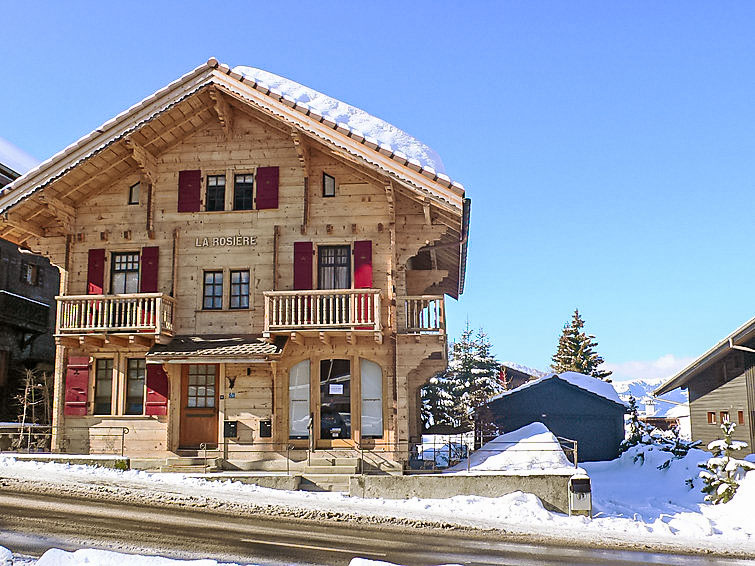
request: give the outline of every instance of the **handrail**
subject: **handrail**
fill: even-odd
[[[268,291],[263,293],[265,300],[265,333],[274,330],[336,329],[381,331],[381,293],[379,289],[335,289],[331,290]]]
[[[134,293],[130,294],[98,295],[69,295],[57,296],[57,311],[56,334],[75,334],[93,331],[109,332],[152,331],[156,334],[173,334],[176,299],[163,293]]]

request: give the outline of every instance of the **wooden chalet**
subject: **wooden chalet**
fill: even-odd
[[[755,317],[719,342],[697,359],[658,388],[653,394],[661,395],[680,387],[688,389],[689,397],[689,419],[692,441],[701,441],[703,448],[712,441],[722,438],[721,423],[733,422],[737,425],[733,435],[734,440],[746,442],[750,453],[755,452]]]
[[[224,447],[233,459],[256,459],[266,454],[333,450],[379,452],[386,458],[404,463],[419,432],[418,389],[446,364],[445,294],[458,299],[464,285],[469,208],[463,187],[407,150],[384,143],[292,96],[284,87],[269,87],[246,68],[232,69],[212,59],[125,111],[0,191],[0,236],[49,257],[62,273],[57,303],[54,449],[75,453],[105,451],[122,441],[125,455],[169,455],[184,449]]]

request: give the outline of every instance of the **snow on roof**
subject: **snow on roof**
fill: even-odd
[[[666,411],[665,416],[669,418],[682,418],[690,416],[690,408],[688,403],[677,405]]]
[[[291,80],[258,68],[237,65],[232,71],[240,74],[269,89],[294,101],[299,105],[307,105],[311,110],[348,129],[366,138],[372,138],[379,144],[388,146],[396,153],[401,152],[409,159],[416,159],[422,167],[430,167],[438,173],[445,173],[445,168],[440,157],[434,150],[402,130],[362,110]]]
[[[560,379],[570,384],[623,406],[626,406],[621,400],[611,383],[605,381],[598,378],[575,372],[564,372],[560,374],[553,373],[535,380],[526,383],[512,390],[505,391],[491,398],[489,402],[518,392],[524,389],[554,378]]]
[[[558,441],[545,425],[539,422],[535,422],[511,432],[501,435],[487,443],[471,454],[471,460],[469,464],[469,471],[474,473],[531,470],[564,471],[575,472],[574,466],[570,463]],[[448,469],[447,473],[467,472],[468,464],[466,459]]]
[[[39,161],[2,137],[0,137],[0,164],[4,165],[20,175],[22,175],[39,164]]]

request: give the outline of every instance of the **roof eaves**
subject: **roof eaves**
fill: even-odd
[[[702,355],[655,390],[653,394],[657,396],[671,391],[677,388],[682,387],[702,371],[717,361],[732,349],[733,346],[739,345],[755,336],[755,318],[752,318],[737,329],[725,338],[717,343]]]
[[[4,187],[0,191],[0,214],[32,194],[43,185],[59,177],[76,164],[95,153],[104,145],[118,138],[133,128],[135,114],[137,123],[141,123],[150,107],[167,98],[182,98],[201,87],[212,75],[212,70],[207,64],[203,64],[157,91],[101,125]]]
[[[348,138],[380,154],[421,175],[426,179],[440,186],[450,190],[458,197],[463,197],[465,190],[463,185],[450,179],[446,174],[436,172],[434,168],[427,166],[422,166],[416,159],[408,158],[403,152],[395,151],[390,146],[382,144],[345,124],[334,122],[314,111],[310,106],[295,101],[289,97],[249,78],[231,70],[227,65],[221,64],[212,57],[207,64],[211,67],[243,84],[248,86],[274,100],[323,125],[344,135]],[[408,178],[404,178],[403,181],[408,181],[419,188],[425,188]],[[319,132],[308,130],[314,134],[320,136]],[[339,146],[343,149],[349,151],[349,147]],[[267,110],[276,111],[272,107]],[[371,162],[379,166],[379,163]],[[365,155],[356,154],[361,157]]]

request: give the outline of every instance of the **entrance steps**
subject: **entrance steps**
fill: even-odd
[[[304,468],[299,489],[303,491],[331,491],[348,492],[350,477],[361,472],[361,459],[350,457],[311,457]]]

